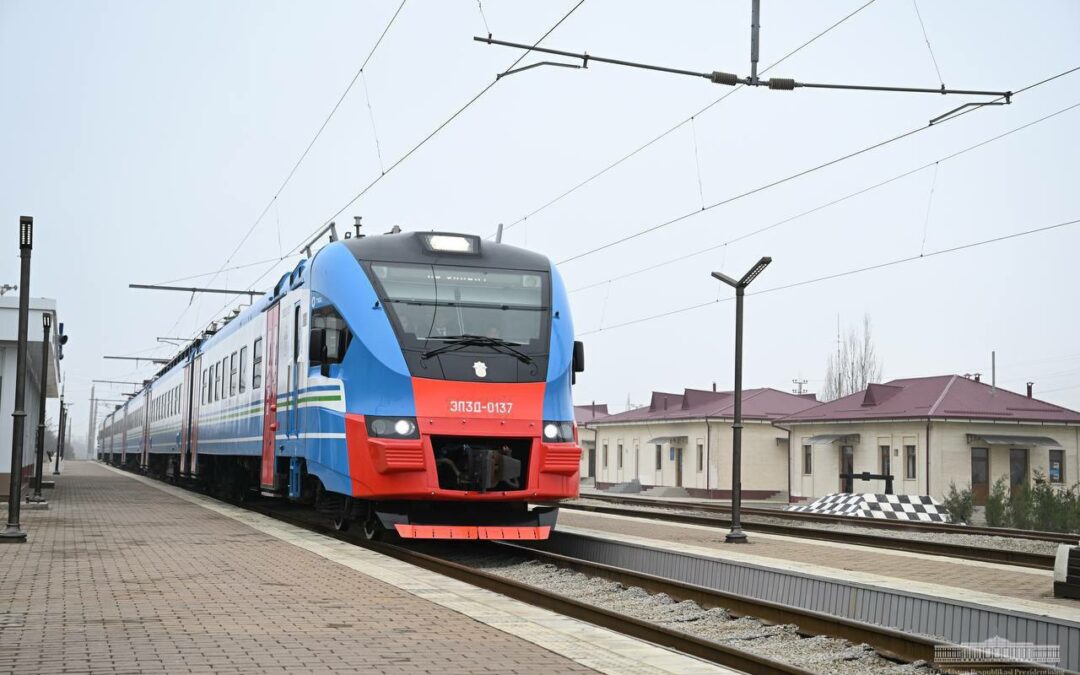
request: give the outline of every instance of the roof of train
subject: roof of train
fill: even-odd
[[[511,245],[482,240],[478,237],[456,233],[423,231],[356,237],[340,240],[358,261],[405,262],[470,267],[483,267],[532,271],[550,271],[551,263],[547,257],[539,253]],[[193,350],[202,351],[246,324],[273,304],[279,296],[306,283],[308,267],[318,258],[319,250],[312,259],[302,259],[291,272],[284,273],[267,293],[259,297],[211,336],[197,338],[187,345],[150,379],[151,385],[183,360],[183,356]],[[468,237],[478,242],[478,251],[474,253],[433,253],[425,243],[427,237],[433,234]],[[145,394],[147,387],[143,387],[128,401],[106,416],[107,420]]]

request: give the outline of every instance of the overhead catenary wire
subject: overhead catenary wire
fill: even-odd
[[[888,178],[769,224],[714,245],[703,248],[696,248],[693,252],[674,257],[636,269],[627,271],[615,276],[571,289],[570,294],[597,287],[613,281],[624,279],[720,249],[726,253],[727,246],[750,238],[880,188],[996,142],[1024,130],[1057,117],[1067,112],[1080,108],[1080,101],[968,146],[932,161],[894,175]]]
[[[366,186],[311,233],[303,238],[300,243],[279,260],[275,261],[257,278],[248,287],[256,287],[265,277],[271,273],[280,261],[298,253],[312,237],[351,206],[385,177],[404,162],[451,123],[499,82],[497,77],[482,89],[400,157],[390,166]],[[584,4],[585,0],[578,0],[561,18],[538,38],[534,44],[538,45],[560,26]],[[529,54],[527,50],[505,69],[511,70]],[[227,302],[215,315],[220,314],[231,303]]]
[[[916,15],[921,28],[924,39],[940,83],[943,90],[945,86],[939,65],[929,39],[923,19],[916,0],[912,0]]]
[[[690,122],[694,118],[703,114],[716,106],[741,89],[744,85],[738,85],[691,115],[677,123],[645,143],[632,150],[530,212],[505,226],[504,232],[525,222],[528,218],[536,215],[569,196],[650,147]],[[808,40],[804,42],[762,70],[763,74],[781,64],[852,18],[877,0],[869,0]],[[492,233],[488,238],[495,237]]]
[[[974,107],[964,110],[934,125],[920,126],[812,166],[792,174],[720,200],[708,205],[703,209],[696,209],[642,229],[561,260],[556,263],[561,265],[581,259],[675,224],[697,215],[779,186],[894,143],[930,129],[939,127],[943,124],[960,118],[982,108]],[[1026,86],[1012,93],[1013,97],[1076,71],[1080,65]]]
[[[1080,224],[1080,218],[1041,227],[959,245],[922,254],[909,256],[871,265],[808,279],[747,293],[747,295],[760,295],[777,292],[908,263],[928,258],[957,252],[982,246],[1077,225]],[[734,295],[670,310],[660,313],[642,317],[581,333],[580,336],[595,334],[688,312],[723,302],[734,300]]]
[[[401,1],[351,80],[334,105],[304,150],[295,162],[285,178],[256,218],[246,231],[238,243],[226,258],[221,267],[211,278],[208,284],[212,284],[220,273],[225,269],[247,241],[265,217],[271,207],[276,205],[281,194],[288,185],[310,152],[373,57],[408,0]],[[190,302],[182,311],[168,331],[171,335],[192,305]]]

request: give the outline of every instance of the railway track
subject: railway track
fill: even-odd
[[[536,606],[747,673],[806,675],[815,671],[713,641],[704,639],[455,562],[401,543],[366,541],[360,535],[334,530],[323,517],[309,508],[255,498],[242,503],[243,508],[346,542],[365,547],[388,556]],[[705,608],[722,608],[733,616],[753,617],[767,624],[793,624],[803,637],[826,636],[872,646],[880,657],[902,663],[921,661],[934,665],[936,648],[950,643],[881,626],[696,585],[602,563],[535,549],[526,544],[502,542],[469,542],[472,547],[485,546],[597,577],[641,588],[651,594],[662,593],[680,601],[690,600]],[[1055,668],[1018,662],[1009,672],[1028,673],[1065,672]],[[577,536],[563,532],[562,537]]]
[[[940,542],[922,539],[893,537],[885,535],[847,531],[840,531],[758,521],[744,517],[742,525],[750,531],[823,541],[836,542],[855,545],[997,563],[1040,569],[1054,569],[1055,556],[1049,554]],[[648,510],[577,503],[563,503],[560,508],[596,513],[648,519],[674,523],[718,527],[730,526],[730,518],[719,515],[698,515],[666,510]],[[676,508],[666,503],[662,506],[667,509]],[[848,520],[846,524],[861,525]],[[752,515],[744,510],[744,516]]]
[[[788,519],[794,522],[847,524],[898,531],[928,532],[1006,537],[1058,543],[1075,544],[1080,540],[1080,535],[1066,533],[1005,528],[972,526],[955,524],[877,519],[855,519],[838,515],[785,511],[778,509],[742,506],[742,513],[746,516],[759,516]],[[620,504],[646,506],[661,508],[699,511],[713,513],[730,513],[730,506],[725,504],[712,504],[701,502],[676,502],[632,496],[588,493],[580,498]]]

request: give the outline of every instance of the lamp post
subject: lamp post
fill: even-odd
[[[51,333],[52,318],[50,312],[43,312],[42,316],[43,336],[43,343],[39,406],[39,422],[37,431],[34,493],[27,498],[27,502],[42,505],[47,508],[48,502],[42,495],[45,433],[45,421],[48,373],[49,346]]]
[[[5,529],[0,532],[0,542],[25,542],[27,534],[22,528],[19,521],[21,504],[22,466],[25,417],[25,389],[29,302],[30,264],[33,234],[33,217],[23,216],[20,219],[20,249],[21,267],[19,289],[18,338],[17,347],[15,389],[8,503],[8,519]]]
[[[61,456],[64,450],[65,440],[66,416],[66,407],[64,403],[64,397],[62,392],[60,402],[60,409],[58,433],[58,440],[55,467],[53,475],[60,475],[60,464]]]
[[[731,527],[725,538],[726,543],[747,543],[747,538],[741,527],[741,443],[742,421],[741,401],[742,397],[742,347],[743,325],[743,301],[745,289],[773,260],[769,257],[763,257],[738,281],[719,272],[712,272],[712,276],[734,288],[736,295],[735,378],[732,462],[732,510]]]

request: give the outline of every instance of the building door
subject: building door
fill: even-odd
[[[276,433],[278,428],[277,413],[278,408],[277,401],[278,373],[277,366],[278,344],[278,329],[280,304],[275,304],[266,311],[267,322],[265,342],[265,361],[263,382],[264,386],[263,438],[261,476],[261,487],[272,491],[275,487]]]
[[[974,503],[981,506],[986,504],[987,499],[989,492],[989,465],[988,448],[971,448],[971,486]]]
[[[850,476],[854,471],[853,446],[841,446],[840,474],[848,476],[840,479],[840,492],[853,493],[853,480]]]
[[[683,483],[683,448],[674,448],[675,458],[675,470],[676,472],[675,487],[682,487]]]
[[[1028,450],[1014,448],[1010,450],[1010,494],[1015,496],[1021,487],[1027,484],[1028,480]]]

